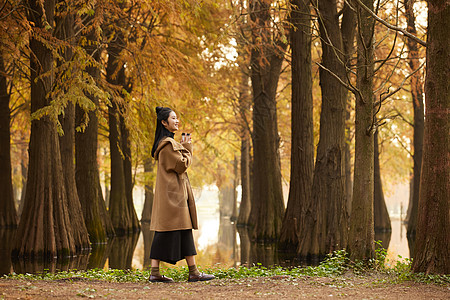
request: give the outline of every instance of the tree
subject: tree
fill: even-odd
[[[151,215],[154,196],[153,190],[154,186],[154,184],[153,180],[148,180],[146,184],[145,185],[145,197],[143,211],[142,209],[141,223],[150,223],[151,219]],[[155,168],[155,164],[150,155],[145,159],[144,164],[144,172],[148,174],[152,172],[153,172],[154,168]]]
[[[423,145],[424,123],[424,110],[423,87],[422,72],[415,71],[420,68],[419,51],[417,43],[410,39],[406,39],[406,45],[409,49],[408,56],[408,65],[413,73],[410,81],[412,101],[414,116],[413,131],[413,147],[414,151],[413,158],[413,176],[412,189],[410,190],[411,198],[410,206],[411,206],[410,214],[408,216],[407,235],[414,240],[417,226],[417,217],[419,197],[419,191],[421,172]],[[416,36],[417,33],[415,22],[413,7],[415,0],[409,0],[404,2],[405,8],[405,13],[407,20],[407,30]]]
[[[392,232],[391,223],[388,211],[386,205],[383,190],[381,178],[380,165],[380,156],[378,134],[378,130],[376,130],[374,134],[374,232],[379,233]]]
[[[372,16],[368,11],[363,9],[358,4],[357,9],[358,28],[357,41],[357,80],[356,103],[355,132],[355,154],[354,177],[352,208],[350,220],[349,247],[350,258],[353,260],[368,260],[374,257],[375,253],[374,246],[373,196],[374,184],[373,180],[374,176],[374,140],[373,136],[375,129],[373,104],[374,106],[373,83],[374,70],[373,55],[373,35],[374,21]],[[373,9],[373,0],[363,0],[362,3],[371,10]]]
[[[425,93],[426,97],[424,143],[418,215],[418,222],[413,263],[412,268],[414,272],[423,272],[429,274],[450,274],[450,214],[450,151],[450,92],[448,81],[450,74],[449,48],[450,38],[448,31],[450,27],[450,4],[446,1],[428,0],[428,20],[427,55],[425,87]]]
[[[98,127],[99,93],[89,92],[85,94],[90,100],[91,106],[86,107],[76,106],[76,123],[80,125],[82,130],[77,130],[75,137],[76,182],[78,194],[82,207],[85,223],[92,243],[103,243],[107,241],[107,237],[115,235],[114,229],[103,198],[100,182],[99,171],[97,160],[98,136]],[[84,46],[90,64],[86,68],[86,72],[94,83],[100,86],[100,59],[101,51],[98,34],[99,30],[99,25],[88,25],[91,24],[98,24],[101,12],[99,7],[94,7],[94,13],[93,17],[87,17],[84,24],[86,29],[83,33],[88,41]],[[89,120],[87,126],[82,127],[83,121],[85,122]]]
[[[52,51],[48,44],[44,44],[43,39],[53,34],[53,28],[50,24],[54,24],[55,1],[47,0],[43,3],[31,0],[27,2],[28,8],[27,17],[32,27],[33,32],[30,36],[29,46],[31,51],[30,55],[31,111],[34,116],[32,121],[29,151],[29,159],[28,180],[23,211],[19,225],[16,241],[13,250],[14,256],[29,257],[45,257],[49,258],[73,255],[77,247],[82,246],[75,244],[73,236],[73,229],[68,210],[68,202],[63,175],[59,143],[54,114],[46,114],[42,109],[50,104],[49,94],[53,87],[52,67],[54,62]]]
[[[78,195],[75,176],[75,103],[69,102],[64,110],[64,114],[60,116],[60,122],[64,133],[59,139],[61,156],[68,206],[70,213],[70,217],[73,228],[73,236],[76,244],[82,248],[90,248],[89,236],[84,219],[82,209]],[[59,69],[62,70],[57,76],[57,80],[62,87],[63,92],[70,96],[69,88],[61,81],[64,77],[67,82],[71,75],[77,75],[76,71],[71,69],[70,66],[74,61],[74,57],[72,48],[73,46],[75,31],[74,33],[75,22],[73,8],[65,6],[62,1],[58,4],[59,9],[56,19],[56,27],[55,34],[57,38],[69,44],[61,52],[61,59],[58,60]]]
[[[251,187],[250,180],[251,176],[250,172],[251,158],[251,131],[249,121],[249,113],[251,109],[251,96],[249,82],[249,69],[250,65],[248,51],[246,51],[246,38],[244,34],[248,28],[248,19],[242,20],[242,16],[239,20],[237,37],[238,47],[238,56],[237,60],[239,65],[240,81],[238,84],[239,93],[238,98],[239,113],[240,127],[239,125],[241,143],[240,160],[240,174],[242,193],[237,224],[239,226],[247,226],[251,209]],[[240,1],[241,9],[243,9],[243,3]]]
[[[251,78],[253,94],[253,173],[251,203],[251,210],[248,224],[252,227],[251,239],[261,241],[274,241],[279,237],[284,209],[281,181],[281,175],[279,149],[279,140],[277,124],[276,94],[278,81],[284,56],[284,50],[286,45],[276,38],[271,30],[270,1],[264,0],[254,0],[249,3],[252,33],[252,46],[250,62],[251,68]]]
[[[14,202],[12,182],[10,144],[10,122],[11,118],[9,105],[10,101],[10,95],[8,91],[7,76],[4,55],[0,49],[0,171],[0,195],[2,195],[0,201],[0,228],[17,227],[18,222],[16,210]]]
[[[311,194],[311,200],[308,207],[308,218],[303,229],[303,234],[300,238],[300,257],[321,257],[335,250],[345,248],[347,244],[348,227],[347,204],[345,190],[345,168],[344,159],[346,100],[347,93],[344,86],[339,82],[346,79],[343,51],[343,44],[337,11],[337,3],[333,1],[318,1],[317,12],[319,16],[319,30],[322,48],[322,66],[319,70],[322,103],[320,119],[320,136],[317,150]]]
[[[311,46],[312,34],[311,24],[310,5],[301,0],[294,0],[290,2],[293,6],[290,16],[290,21],[292,25],[290,33],[292,77],[292,97],[291,104],[292,114],[291,163],[291,172],[288,202],[282,226],[279,244],[281,248],[293,253],[297,251],[299,240],[299,235],[304,226],[306,208],[311,196],[311,192],[314,164],[313,116],[312,81],[311,58]]]

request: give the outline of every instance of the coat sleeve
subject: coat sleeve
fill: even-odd
[[[181,174],[185,172],[192,162],[192,144],[188,143],[182,143],[183,147],[181,148],[174,149],[173,145],[169,143],[160,151],[159,156],[160,161],[162,165],[167,172],[172,171]]]

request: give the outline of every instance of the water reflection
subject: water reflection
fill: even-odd
[[[100,244],[94,244],[92,245],[92,249],[90,254],[87,269],[100,269],[104,267],[110,254],[112,245],[113,245],[113,239],[114,238],[110,239],[108,243]]]
[[[109,267],[113,269],[132,269],[132,264],[133,256],[139,236],[139,233],[128,236],[117,237],[113,240],[111,248],[111,252],[109,256]]]
[[[142,265],[143,269],[147,269],[151,266],[150,251],[154,235],[154,231],[150,231],[150,223],[146,222],[145,222],[141,224],[141,228],[142,232],[144,246],[143,261]]]
[[[11,273],[12,269],[11,260],[11,252],[15,237],[16,231],[16,229],[0,229],[0,275],[3,275]]]
[[[392,232],[375,232],[375,241],[381,241],[381,247],[385,249],[389,249],[389,246],[391,238]],[[376,250],[377,249],[380,248],[380,244],[379,246],[377,242],[375,245]]]
[[[53,273],[61,271],[78,270],[86,270],[87,268],[89,258],[89,254],[81,254],[74,257],[68,258],[49,260],[33,260],[13,259],[12,261],[14,272],[19,274],[23,274],[27,273],[34,274],[42,273],[46,272]]]
[[[50,272],[73,269],[81,270],[94,268],[145,269],[150,266],[149,254],[154,232],[150,231],[149,223],[143,223],[141,234],[110,239],[107,244],[93,244],[90,255],[79,255],[75,258],[50,261],[11,261],[11,249],[14,239],[15,230],[0,230],[0,274],[8,274],[12,272],[21,273],[38,273],[46,270]],[[206,217],[200,216],[200,230],[194,230],[194,237],[198,252],[197,263],[203,267],[219,264],[225,267],[233,267],[241,265],[250,266],[260,264],[266,266],[274,265],[289,266],[301,265],[294,255],[287,253],[279,253],[275,245],[259,244],[251,243],[248,232],[246,228],[238,227],[227,217],[221,218],[210,211]],[[388,259],[392,262],[398,259],[399,255],[405,258],[409,257],[408,243],[406,237],[406,231],[401,221],[393,219],[392,224],[392,233],[377,234],[375,238],[382,241],[383,248],[388,248]],[[177,264],[184,265],[185,261]]]

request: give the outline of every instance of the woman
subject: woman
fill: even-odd
[[[186,259],[189,270],[188,281],[199,281],[212,280],[214,276],[198,272],[195,262],[196,251],[192,234],[192,229],[198,229],[195,203],[192,191],[186,172],[192,161],[192,144],[190,138],[179,143],[174,140],[174,134],[178,129],[178,120],[174,111],[166,107],[156,107],[157,119],[154,144],[152,150],[152,155],[158,162],[157,174],[150,229],[155,231],[150,255],[151,261],[151,275],[148,281],[155,282],[174,282],[171,278],[161,275],[159,271],[160,260],[174,265],[179,260]]]

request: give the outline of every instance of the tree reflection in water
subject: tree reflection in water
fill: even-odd
[[[142,223],[142,240],[138,243],[139,234],[111,239],[105,244],[93,244],[90,255],[79,255],[74,258],[50,261],[15,260],[11,265],[10,254],[14,238],[15,230],[0,230],[0,254],[2,258],[0,264],[0,274],[19,273],[27,273],[52,272],[73,269],[81,270],[105,267],[123,269],[133,269],[138,268],[147,269],[150,265],[149,255],[154,232],[150,230],[149,223]],[[228,217],[218,218],[218,232],[205,230],[195,231],[194,236],[198,249],[197,264],[202,267],[212,266],[219,263],[222,267],[235,267],[241,265],[249,267],[256,265],[268,266],[277,265],[286,267],[310,264],[314,262],[301,262],[297,260],[296,254],[278,252],[275,244],[257,244],[250,241],[247,228],[237,227]],[[401,243],[406,244],[406,239],[401,239],[402,232],[398,232],[398,222],[393,222],[393,238],[391,242],[391,233],[376,234],[375,239],[382,241],[382,245],[385,249],[392,245],[394,250],[388,251],[390,255],[397,257],[396,247]],[[198,245],[199,235],[208,231],[207,245]],[[184,261],[177,265],[185,265]],[[212,223],[207,223],[209,227]]]
[[[3,275],[11,273],[12,269],[11,260],[11,252],[14,240],[15,239],[16,229],[0,229],[0,265],[0,276]]]

